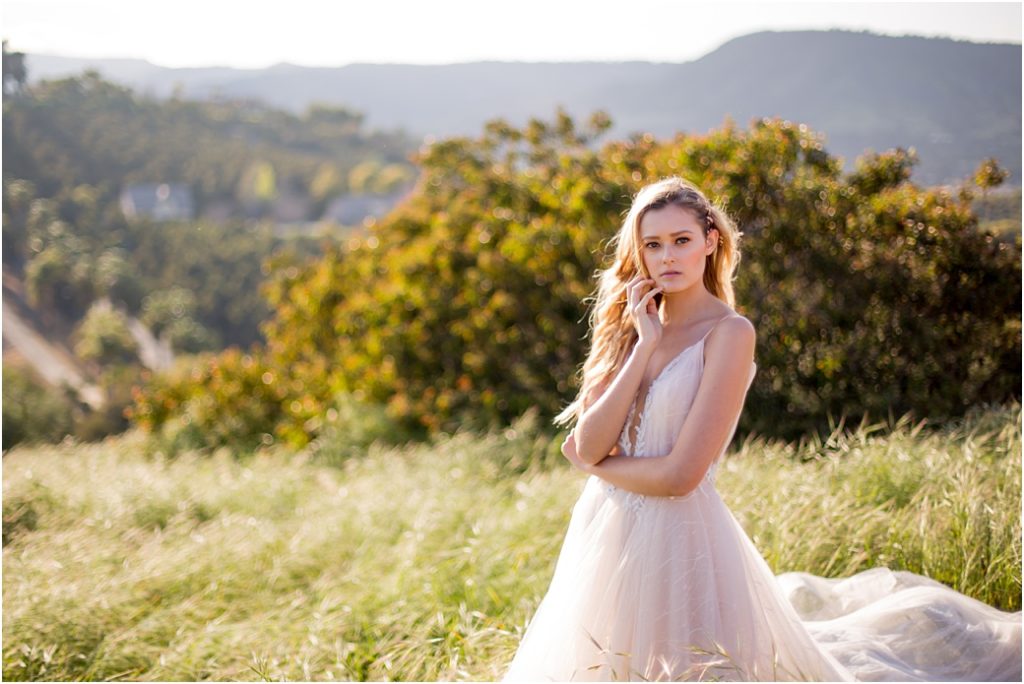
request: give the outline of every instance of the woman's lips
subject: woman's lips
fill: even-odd
[[[662,277],[666,277],[666,278],[678,276],[682,274],[680,272],[670,271],[671,272],[666,272],[662,274]]]

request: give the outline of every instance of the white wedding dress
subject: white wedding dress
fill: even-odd
[[[504,680],[508,681],[629,680],[982,680],[1021,681],[1021,613],[1005,613],[914,573],[872,569],[843,580],[829,580],[800,572],[775,576],[715,490],[717,459],[698,488],[683,497],[646,496],[625,491],[592,475],[575,505],[550,587],[530,622]],[[638,457],[667,454],[673,446],[695,396],[702,374],[705,337],[676,356],[652,383],[639,410],[635,400],[618,444],[624,455]]]

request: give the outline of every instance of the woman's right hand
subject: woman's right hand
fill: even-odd
[[[627,307],[631,318],[638,333],[638,345],[656,347],[661,338],[662,326],[654,296],[663,289],[654,286],[655,281],[639,274],[627,283]]]

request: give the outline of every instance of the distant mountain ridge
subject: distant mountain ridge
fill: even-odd
[[[879,36],[868,32],[832,31],[759,32],[734,39],[701,58],[687,63],[613,62],[555,63],[482,62],[446,65],[350,65],[336,68],[278,65],[257,71],[226,68],[170,69],[138,60],[93,60],[27,55],[29,79],[56,77],[94,68],[106,77],[155,96],[254,98],[298,113],[316,101],[351,107],[366,114],[366,125],[380,129],[402,128],[415,135],[478,135],[485,121],[499,117],[520,125],[531,117],[550,119],[559,105],[578,118],[603,108],[616,123],[609,136],[620,137],[641,131],[665,138],[680,133],[699,133],[721,126],[727,115],[743,127],[754,117],[777,116],[807,124],[826,136],[826,147],[849,163],[867,149],[881,150],[896,146],[917,148],[921,161],[913,178],[923,184],[953,183],[967,178],[982,159],[995,156],[1010,172],[1009,185],[1021,185],[1021,45],[985,44],[939,38]]]

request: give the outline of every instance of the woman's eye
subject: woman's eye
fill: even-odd
[[[648,248],[656,248],[658,245],[658,243],[654,242],[650,242],[645,245]]]
[[[677,239],[677,243],[680,242],[684,243],[689,241],[689,238],[683,237]]]

